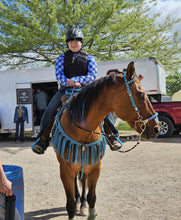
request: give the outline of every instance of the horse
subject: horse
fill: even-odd
[[[112,74],[99,79],[83,87],[80,92],[70,98],[63,109],[58,114],[53,128],[54,132],[52,142],[55,150],[56,156],[60,166],[60,177],[63,184],[66,196],[66,207],[69,220],[73,220],[76,212],[75,185],[75,178],[78,173],[85,174],[86,178],[88,191],[87,196],[87,202],[89,206],[88,220],[95,220],[97,215],[95,210],[96,196],[96,186],[101,170],[101,161],[105,153],[106,139],[102,131],[102,122],[109,112],[114,112],[121,119],[125,121],[140,134],[142,139],[152,139],[157,137],[159,129],[159,124],[157,118],[157,114],[154,110],[148,98],[146,93],[142,87],[139,78],[135,73],[134,63],[132,61],[123,73]]]

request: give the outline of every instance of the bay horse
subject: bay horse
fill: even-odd
[[[128,66],[126,72],[106,76],[91,83],[82,88],[80,92],[70,98],[64,109],[59,112],[54,126],[54,132],[52,141],[60,167],[60,175],[65,191],[67,200],[66,205],[69,220],[73,220],[76,212],[75,187],[75,177],[80,172],[86,175],[88,191],[87,198],[89,209],[88,220],[95,220],[97,215],[95,211],[96,193],[96,186],[101,170],[101,160],[103,157],[105,152],[106,140],[102,132],[102,122],[109,112],[115,112],[118,117],[126,122],[140,134],[142,139],[152,139],[157,137],[159,126],[157,119],[157,114],[154,110],[138,78],[135,73],[134,63],[132,61]]]

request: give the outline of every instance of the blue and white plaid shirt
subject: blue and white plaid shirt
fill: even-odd
[[[84,85],[88,84],[96,79],[97,73],[97,65],[95,60],[93,56],[89,55],[87,56],[88,66],[88,74],[84,76],[76,76],[71,78],[74,82],[78,82]],[[64,75],[64,59],[65,55],[63,54],[59,56],[56,61],[55,68],[56,79],[58,80],[60,84],[65,86],[69,86],[68,81],[67,83],[68,78]]]

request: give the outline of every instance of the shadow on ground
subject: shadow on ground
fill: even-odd
[[[59,207],[61,208],[56,208],[41,210],[34,211],[30,212],[26,212],[24,215],[25,219],[28,220],[36,219],[37,220],[47,220],[60,216],[67,216],[67,212],[65,207]]]

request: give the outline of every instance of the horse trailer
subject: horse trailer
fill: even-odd
[[[28,69],[12,70],[0,71],[0,135],[5,136],[15,132],[15,123],[13,122],[14,116],[15,107],[20,103],[27,107],[29,119],[29,124],[25,123],[25,131],[31,131],[36,130],[40,123],[36,121],[36,116],[34,108],[33,97],[33,91],[40,88],[49,95],[49,101],[56,92],[58,88],[58,85],[56,80],[54,66],[50,67],[45,67]],[[166,93],[165,74],[164,68],[159,61],[154,58],[144,58],[145,59],[122,60],[124,61],[119,60],[106,62],[98,62],[98,73],[97,78],[103,77],[109,72],[116,69],[120,71],[124,70],[131,61],[133,61],[138,75],[141,75],[143,88],[146,90],[149,95],[160,97],[162,95]]]

